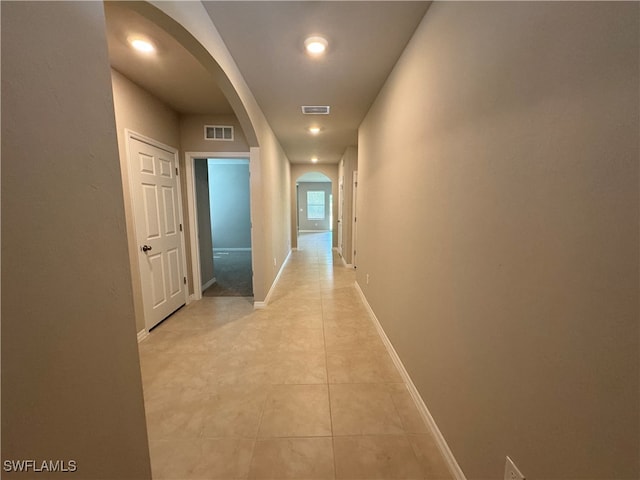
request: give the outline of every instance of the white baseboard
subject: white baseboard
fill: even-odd
[[[214,276],[213,278],[204,284],[202,286],[202,292],[203,292],[210,287],[215,284],[217,280],[216,279]]]
[[[428,409],[392,344],[388,338],[362,290],[356,280],[355,287],[359,294],[381,339],[406,385],[412,398],[426,425],[432,434],[440,451],[443,456],[452,475],[455,480],[466,480],[465,476]]]
[[[287,256],[283,262],[278,273],[275,278],[264,300],[265,301],[254,301],[254,309],[261,309],[266,308],[274,291],[276,286],[285,267],[291,256],[292,250],[289,250]]]
[[[140,343],[144,340],[149,336],[149,333],[145,328],[137,333],[137,342]]]

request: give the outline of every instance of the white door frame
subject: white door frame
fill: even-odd
[[[353,185],[352,208],[352,231],[351,240],[352,264],[354,269],[358,268],[357,267],[356,257],[357,229],[357,198],[358,176],[358,172],[354,170],[353,175]]]
[[[338,195],[339,193],[338,202],[338,233],[337,250],[344,263],[343,251],[344,231],[343,223],[344,225],[344,177],[339,177],[338,182]]]
[[[245,159],[250,160],[251,157],[250,152],[185,152],[185,176],[187,192],[187,211],[190,236],[191,259],[193,280],[193,287],[194,293],[190,296],[191,300],[198,300],[202,298],[202,284],[200,264],[199,239],[197,220],[197,206],[195,186],[195,174],[194,161],[197,159],[214,159],[218,158],[223,159]],[[251,232],[251,243],[253,249],[254,240],[252,227]],[[253,209],[250,209],[251,213],[251,222],[253,226]],[[253,270],[254,257],[252,253],[252,272]],[[255,292],[255,284],[253,287]]]
[[[133,181],[134,176],[132,171],[133,165],[130,148],[130,140],[136,140],[141,141],[155,147],[173,154],[176,160],[175,168],[180,172],[178,149],[146,136],[129,129],[125,129],[125,144],[126,151],[128,172],[129,202],[134,221],[134,225],[138,221],[135,217],[134,193],[136,186]],[[180,234],[180,238],[182,253],[182,257],[181,261],[183,274],[186,279],[187,275],[187,269],[184,228],[181,228]],[[182,202],[181,185],[178,172],[177,191],[179,224],[184,226],[184,219]],[[188,281],[184,288],[185,302],[189,304]],[[142,277],[140,270],[139,262],[133,262],[134,268],[138,269],[138,278]],[[136,240],[136,247],[138,244],[137,231],[131,232]],[[145,329],[148,329],[147,324],[147,319],[144,318]],[[140,304],[144,304],[143,298]],[[137,249],[134,253],[138,254]]]

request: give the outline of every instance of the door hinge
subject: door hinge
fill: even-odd
[[[179,224],[179,228],[182,233],[183,229],[182,224]]]
[[[176,166],[175,169],[176,175],[179,175],[178,169]]]
[[[183,277],[183,282],[186,286],[187,283],[187,281],[186,277]]]

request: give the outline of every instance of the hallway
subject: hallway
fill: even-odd
[[[152,467],[153,479],[375,479],[443,479],[451,477],[408,392],[383,345],[354,286],[354,271],[343,267],[340,258],[331,251],[331,233],[303,234],[283,271],[271,301],[266,309],[256,310],[246,297],[206,297],[183,308],[157,328],[139,345]]]

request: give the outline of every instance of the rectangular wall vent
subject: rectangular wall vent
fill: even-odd
[[[208,140],[213,140],[234,141],[234,126],[205,125],[204,129],[205,139]]]
[[[330,112],[330,106],[301,106],[303,114],[329,114]]]

